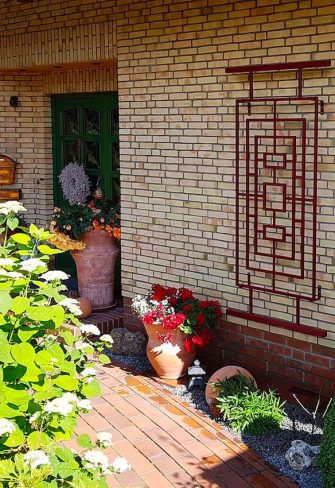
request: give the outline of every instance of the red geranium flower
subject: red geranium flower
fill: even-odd
[[[204,329],[201,333],[192,337],[192,342],[202,348],[207,346],[211,341],[213,338],[213,334],[208,329]]]
[[[170,287],[166,289],[166,296],[170,297],[171,296],[176,294],[177,290],[177,289],[173,287]]]
[[[190,304],[186,304],[188,305],[183,306],[183,311],[186,312],[190,312],[192,310],[192,306]]]
[[[176,304],[177,300],[178,299],[174,296],[171,296],[169,300],[169,304],[170,306],[174,306]]]
[[[143,322],[151,325],[158,320],[158,315],[157,311],[153,310],[148,312],[143,316]]]
[[[206,300],[199,301],[199,305],[198,303],[199,308],[204,309],[202,308],[207,308],[209,306],[210,302]]]
[[[166,329],[174,330],[175,329],[182,325],[186,318],[185,314],[180,313],[176,313],[178,314],[173,314],[163,317],[162,322],[163,327]]]
[[[205,315],[201,313],[196,316],[197,322],[198,325],[200,326],[204,325],[205,321]]]
[[[209,304],[214,308],[214,312],[217,318],[220,318],[222,315],[222,311],[220,303],[217,301],[210,301]]]
[[[152,293],[153,291],[152,299],[159,302],[163,300],[165,298],[166,294],[166,289],[160,285],[158,284],[156,284],[152,286]]]
[[[191,352],[193,348],[193,343],[192,338],[188,338],[186,339],[185,339],[183,343],[185,351],[187,352]]]
[[[181,288],[179,291],[180,298],[184,301],[190,300],[194,298],[193,294],[191,290],[186,288]]]

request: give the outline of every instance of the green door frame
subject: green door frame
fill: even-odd
[[[62,194],[58,178],[60,173],[64,166],[64,144],[73,142],[80,141],[80,147],[78,148],[79,158],[79,162],[85,163],[85,151],[86,143],[91,143],[98,142],[99,146],[99,155],[101,159],[101,163],[100,168],[95,169],[91,168],[86,169],[88,175],[97,178],[99,175],[102,179],[102,186],[105,192],[106,197],[115,201],[119,199],[119,140],[117,123],[118,117],[118,95],[116,91],[109,93],[80,94],[62,95],[56,95],[52,97],[52,121],[53,143],[54,178],[54,201],[56,206],[61,206],[65,204]],[[100,131],[99,135],[86,135],[84,129],[84,118],[83,113],[86,108],[92,108],[99,111],[100,121]],[[68,135],[64,135],[63,129],[62,114],[65,110],[70,110],[73,109],[78,109],[79,115],[79,127],[78,134]]]
[[[120,196],[119,145],[118,122],[118,92],[107,92],[105,93],[98,93],[59,95],[52,96],[52,124],[54,173],[53,171],[54,204],[59,207],[68,205],[63,196],[59,180],[59,176],[65,164],[71,161],[65,161],[64,152],[65,145],[73,143],[77,146],[78,162],[85,164],[88,151],[89,144],[97,144],[100,167],[86,167],[87,174],[96,182],[98,177],[102,178],[101,185],[105,193],[106,198],[110,199],[115,203],[119,202]],[[98,112],[99,128],[98,133],[88,134],[85,128],[85,113],[87,117],[87,109],[92,109]],[[56,264],[59,269],[63,269],[72,276],[76,275],[75,263],[68,252],[56,258]],[[72,109],[77,111],[77,130],[69,134],[65,133],[64,112]],[[120,289],[120,271],[118,271],[117,284]]]

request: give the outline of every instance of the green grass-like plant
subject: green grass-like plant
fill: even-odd
[[[285,402],[282,402],[274,390],[261,391],[256,388],[252,380],[240,374],[235,377],[213,384],[217,394],[216,405],[219,409],[224,420],[228,420],[232,428],[241,433],[243,432],[251,434],[259,435],[269,430],[277,429],[284,417],[284,408]]]
[[[325,488],[335,488],[335,399],[333,399],[330,406],[325,418],[324,432],[322,437],[320,454],[318,458],[318,464],[320,468],[321,474],[324,482]]]

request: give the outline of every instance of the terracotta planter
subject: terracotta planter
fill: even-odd
[[[210,408],[211,412],[213,416],[218,416],[220,412],[218,408],[215,406],[215,402],[216,394],[212,384],[221,381],[231,378],[240,374],[251,379],[257,388],[256,381],[249,371],[241,367],[237,366],[225,366],[214,373],[210,378],[207,384],[205,392],[206,401]]]
[[[94,311],[108,308],[115,304],[114,296],[115,266],[116,260],[119,253],[119,249],[114,239],[109,236],[108,233],[102,230],[94,230],[84,233],[80,240],[86,244],[85,250],[71,252],[76,264],[78,280],[78,290],[80,296],[88,299],[91,303]]]
[[[82,315],[81,315],[77,318],[84,319],[90,316],[92,312],[92,306],[91,301],[84,297],[80,297],[76,299],[79,302],[79,306],[82,312]]]
[[[196,356],[197,351],[197,347],[193,346],[192,351],[188,352],[184,349],[183,342],[186,336],[185,334],[178,329],[171,331],[172,339],[171,345],[167,344],[163,344],[159,336],[166,334],[167,331],[161,325],[153,324],[154,325],[143,323],[148,334],[147,355],[150,362],[159,377],[167,379],[177,379],[187,374],[188,367],[192,364]]]

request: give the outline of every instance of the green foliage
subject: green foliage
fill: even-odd
[[[231,427],[240,432],[244,432],[259,435],[266,431],[278,428],[284,417],[284,407],[285,403],[281,401],[274,391],[269,390],[268,392],[258,390],[250,379],[239,374],[238,376],[213,384],[218,395],[216,400],[216,404],[220,411],[224,419],[229,421]]]
[[[59,445],[59,441],[72,438],[79,414],[93,409],[89,399],[100,393],[100,384],[95,378],[94,360],[105,364],[109,361],[102,353],[105,343],[98,341],[92,346],[89,336],[97,333],[95,326],[85,325],[83,335],[74,336],[72,329],[63,324],[71,324],[78,327],[82,325],[72,313],[73,305],[64,294],[66,289],[61,280],[67,277],[61,272],[47,272],[48,260],[56,252],[45,243],[52,234],[33,225],[10,236],[10,230],[15,230],[19,223],[14,211],[9,210],[7,205],[5,215],[0,214],[0,224],[5,226],[5,242],[0,248],[0,466],[0,487],[5,488],[17,487],[21,488],[66,487],[79,486],[86,487],[107,487],[105,475],[114,470],[102,453],[93,449],[93,461],[88,464],[85,452],[81,455]],[[88,450],[101,445],[97,439],[94,443],[87,436],[81,439],[81,447]],[[123,470],[128,467],[123,463]]]
[[[323,435],[321,443],[321,447],[320,454],[318,458],[318,464],[320,468],[321,474],[324,482],[325,488],[335,488],[335,399],[333,399],[330,406],[328,411],[325,417],[325,422]]]

